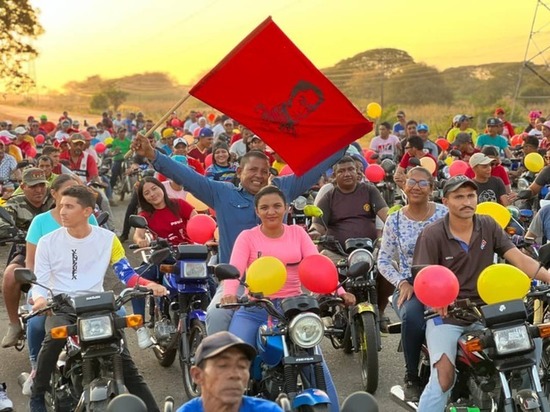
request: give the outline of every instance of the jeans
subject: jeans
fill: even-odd
[[[157,283],[161,283],[161,274],[157,265],[148,266],[150,265],[143,263],[134,270],[145,279],[153,281]],[[134,314],[141,314],[145,321],[145,307],[146,297],[139,297],[137,298],[132,298],[131,302]],[[169,263],[171,264],[175,262],[173,259],[169,262],[167,261],[162,263]]]
[[[208,307],[206,317],[206,326],[207,334],[210,335],[217,332],[230,330],[229,329],[234,312],[234,310],[218,308],[215,306],[219,304],[224,294],[223,289],[223,282],[218,287]],[[240,285],[237,291],[237,296],[243,296],[244,292],[244,286]]]
[[[229,331],[251,345],[256,347],[256,339],[260,325],[267,323],[268,315],[265,309],[257,307],[244,308],[244,307],[237,310],[233,316],[229,327]],[[338,395],[332,378],[324,359],[322,365],[327,389],[327,393],[331,401],[330,412],[339,412]]]
[[[46,316],[45,327],[48,332],[45,336],[38,358],[38,363],[32,391],[33,397],[42,395],[48,390],[49,386],[50,376],[55,369],[57,360],[65,345],[66,341],[62,339],[57,340],[52,338],[49,332],[53,327],[74,324],[76,320],[76,316],[71,313],[59,313],[54,316]],[[121,355],[122,357],[124,382],[129,392],[137,396],[143,400],[147,407],[147,411],[160,411],[150,390],[134,363],[125,344]]]
[[[26,329],[27,342],[29,351],[29,357],[32,369],[36,369],[36,364],[38,357],[45,335],[45,324],[47,316],[45,315],[40,315],[32,318],[27,322]]]
[[[123,228],[121,236],[127,238],[129,237],[130,229],[129,219],[130,215],[137,213],[138,209],[138,204],[139,204],[138,200],[137,191],[133,190],[131,198],[126,210],[123,224]]]
[[[112,189],[116,186],[117,180],[120,177],[121,173],[122,166],[123,160],[113,160],[112,169],[111,167],[111,172],[110,185]]]
[[[418,370],[421,350],[425,337],[425,329],[426,323],[424,317],[424,306],[417,298],[414,294],[410,299],[406,301],[398,308],[397,304],[399,297],[399,288],[396,288],[392,300],[394,307],[402,323],[401,328],[401,340],[406,366],[406,372],[408,376],[412,378],[418,376]]]

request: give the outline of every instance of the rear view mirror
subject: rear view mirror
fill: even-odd
[[[214,267],[214,273],[216,277],[217,277],[219,281],[231,279],[240,279],[240,273],[238,269],[234,266],[229,264],[219,264]]]
[[[131,215],[129,218],[129,223],[131,227],[144,229],[147,228],[147,221],[144,217],[136,215]]]
[[[370,263],[366,261],[362,261],[355,263],[348,269],[347,273],[347,277],[351,278],[355,278],[366,274],[370,271],[371,267]]]
[[[33,272],[29,269],[25,268],[16,268],[14,272],[14,277],[16,282],[20,284],[30,284],[36,281],[36,277]]]
[[[171,253],[169,248],[164,248],[162,249],[153,251],[153,252],[149,258],[149,263],[154,265],[158,265],[163,262],[169,257],[170,257]]]
[[[543,267],[547,268],[548,269],[550,265],[550,244],[548,243],[544,245],[539,249],[539,260]]]
[[[109,217],[109,213],[104,211],[102,211],[97,217],[96,219],[98,224],[98,226],[102,226],[107,222]]]

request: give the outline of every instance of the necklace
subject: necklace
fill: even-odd
[[[428,206],[426,214],[420,219],[412,215],[410,211],[409,206],[407,206],[407,208],[406,212],[409,218],[416,221],[425,221],[428,217],[430,214],[432,207],[432,202],[428,202]]]

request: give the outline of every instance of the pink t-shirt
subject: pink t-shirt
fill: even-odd
[[[281,290],[268,297],[273,298],[282,298],[300,295],[302,291],[298,273],[298,265],[305,257],[319,253],[316,247],[302,227],[293,225],[284,225],[284,234],[278,238],[269,238],[262,233],[259,226],[241,232],[235,242],[229,262],[238,269],[242,276],[253,261],[263,256],[270,256],[278,258],[287,266],[287,281]],[[238,280],[225,280],[224,285],[224,295],[237,295]],[[345,292],[341,287],[338,291],[340,295]]]
[[[162,182],[163,186],[164,185],[167,192],[169,198],[173,199],[177,199],[186,200],[187,191],[183,190],[183,189],[179,191],[174,190],[170,184],[170,180],[167,180]]]

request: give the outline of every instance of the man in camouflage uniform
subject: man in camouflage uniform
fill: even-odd
[[[37,215],[51,209],[54,205],[54,201],[47,187],[47,181],[44,171],[38,168],[29,168],[24,170],[21,187],[24,194],[11,197],[6,203],[4,207],[12,217],[18,229],[27,231],[33,218]],[[9,262],[4,272],[2,287],[2,291],[10,324],[1,346],[5,348],[16,345],[23,332],[18,319],[18,308],[21,292],[20,285],[14,280],[14,270],[21,267],[25,267],[25,247],[19,244],[14,253],[10,253]],[[0,238],[5,239],[13,236],[13,229],[5,220],[0,220]]]

